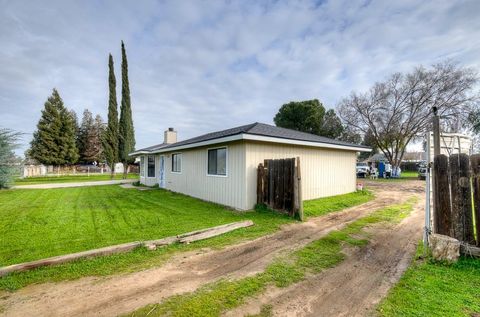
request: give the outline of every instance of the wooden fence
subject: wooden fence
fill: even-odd
[[[257,184],[257,204],[263,204],[275,210],[287,213],[292,217],[296,215],[303,221],[303,208],[301,184],[300,162],[300,158],[289,158],[285,159],[272,159],[266,160],[258,165]]]
[[[450,236],[466,243],[473,245],[475,244],[480,245],[479,237],[480,231],[480,154],[469,156],[466,154],[454,154],[449,157],[442,155],[437,155],[434,159],[434,180],[433,184],[434,192],[434,232]],[[476,222],[476,229],[473,227]],[[477,234],[475,238],[475,230]]]

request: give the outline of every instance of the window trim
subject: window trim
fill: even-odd
[[[146,155],[142,155],[140,158],[140,177],[146,178],[145,177],[145,159]]]
[[[146,166],[146,178],[156,178],[156,167],[157,169],[156,155],[147,155]],[[149,163],[148,161],[149,157],[153,157],[154,169],[153,167],[154,174],[153,176],[149,176]]]
[[[172,153],[171,156],[170,172],[174,174],[182,174],[183,166],[183,153],[181,152],[175,152],[177,153]],[[175,155],[180,155],[180,171],[174,171],[173,168],[173,162],[174,164],[173,156]]]
[[[209,177],[216,177],[227,178],[229,174],[229,163],[228,165],[229,151],[228,146],[219,146],[215,147],[207,148],[206,153],[206,175]],[[209,162],[209,154],[208,154],[210,150],[215,150],[218,149],[225,149],[226,151],[226,171],[225,175],[213,174],[209,174],[208,164]]]

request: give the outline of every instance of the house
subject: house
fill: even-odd
[[[186,140],[177,142],[177,133],[172,127],[165,131],[163,143],[135,151],[130,156],[140,157],[140,183],[150,186],[157,184],[162,188],[242,210],[252,209],[256,202],[257,166],[266,159],[301,157],[303,200],[354,192],[356,188],[356,159],[358,151],[371,151],[368,147],[335,140],[315,135],[259,123],[251,124],[206,134]]]

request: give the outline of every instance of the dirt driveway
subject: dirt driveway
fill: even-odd
[[[394,228],[382,229],[377,227],[373,231],[373,241],[369,246],[352,252],[342,264],[286,289],[268,291],[251,303],[246,303],[240,310],[232,311],[227,315],[240,315],[258,312],[262,303],[275,305],[274,315],[310,315],[314,316],[333,315],[364,315],[374,306],[407,267],[415,248],[415,244],[421,237],[422,217],[420,209],[423,204],[423,183],[416,181],[389,183],[373,182],[370,186],[378,196],[371,202],[336,213],[312,219],[304,223],[288,225],[274,234],[217,251],[205,250],[180,254],[161,267],[134,273],[102,278],[90,277],[72,281],[29,286],[16,292],[0,294],[0,305],[3,309],[2,316],[113,316],[126,313],[148,304],[159,302],[172,295],[195,290],[200,286],[223,277],[237,278],[252,275],[262,271],[273,258],[283,252],[298,248],[382,207],[404,201],[413,195],[417,195],[421,198],[414,213]]]

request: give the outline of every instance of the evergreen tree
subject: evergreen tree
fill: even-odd
[[[81,148],[80,139],[80,127],[78,121],[78,117],[75,111],[74,110],[70,110],[69,112],[73,119],[74,124],[76,133],[75,137],[77,149],[79,154],[80,154],[80,146]]]
[[[84,163],[88,163],[93,161],[91,155],[92,152],[91,147],[91,139],[94,135],[94,120],[91,112],[86,108],[84,111],[79,133],[79,147],[80,161]]]
[[[281,106],[277,114],[275,115],[274,120],[276,126],[314,134],[320,135],[322,128],[322,124],[325,113],[325,109],[322,103],[320,103],[318,99],[309,100],[296,102],[290,102]]]
[[[95,120],[92,118],[91,113],[89,113],[88,122],[86,130],[85,148],[83,154],[84,161],[90,163],[95,162],[99,162],[102,158],[102,139],[103,121],[99,115],[96,116]]]
[[[53,165],[74,164],[78,159],[78,150],[76,144],[76,130],[74,118],[70,112],[65,107],[61,98],[56,89],[53,89],[53,93],[45,103],[40,120],[37,125],[37,130],[34,134],[29,153],[30,157],[44,164]]]
[[[7,188],[11,186],[13,182],[14,175],[17,169],[15,167],[19,160],[15,155],[14,150],[18,145],[18,142],[21,136],[20,133],[9,130],[11,129],[0,128],[0,189]]]
[[[68,111],[65,107],[64,109],[66,110],[62,112],[62,129],[61,148],[64,158],[65,164],[74,164],[78,162],[79,157],[77,143],[78,123],[75,121],[77,120],[75,111]]]
[[[95,154],[94,158],[96,162],[100,162],[104,160],[105,159],[103,151],[102,142],[103,137],[105,132],[105,125],[102,118],[98,113],[95,118],[94,125],[93,130],[94,128],[94,141],[91,148],[95,149]]]
[[[341,137],[343,132],[344,132],[344,128],[342,122],[333,109],[329,109],[324,115],[320,135],[334,139],[337,139]]]
[[[128,156],[130,152],[134,151],[135,145],[134,129],[132,116],[130,94],[128,76],[128,66],[124,43],[121,41],[122,59],[122,96],[120,112],[119,131],[119,157],[124,166],[124,177],[126,179],[128,163],[134,160]]]
[[[117,108],[116,89],[116,81],[114,71],[113,57],[110,53],[109,58],[109,95],[108,116],[107,127],[104,134],[102,139],[103,147],[103,153],[107,163],[111,169],[111,173],[112,179],[114,175],[114,171],[115,163],[117,163],[119,158],[118,152],[119,132],[118,112]]]

